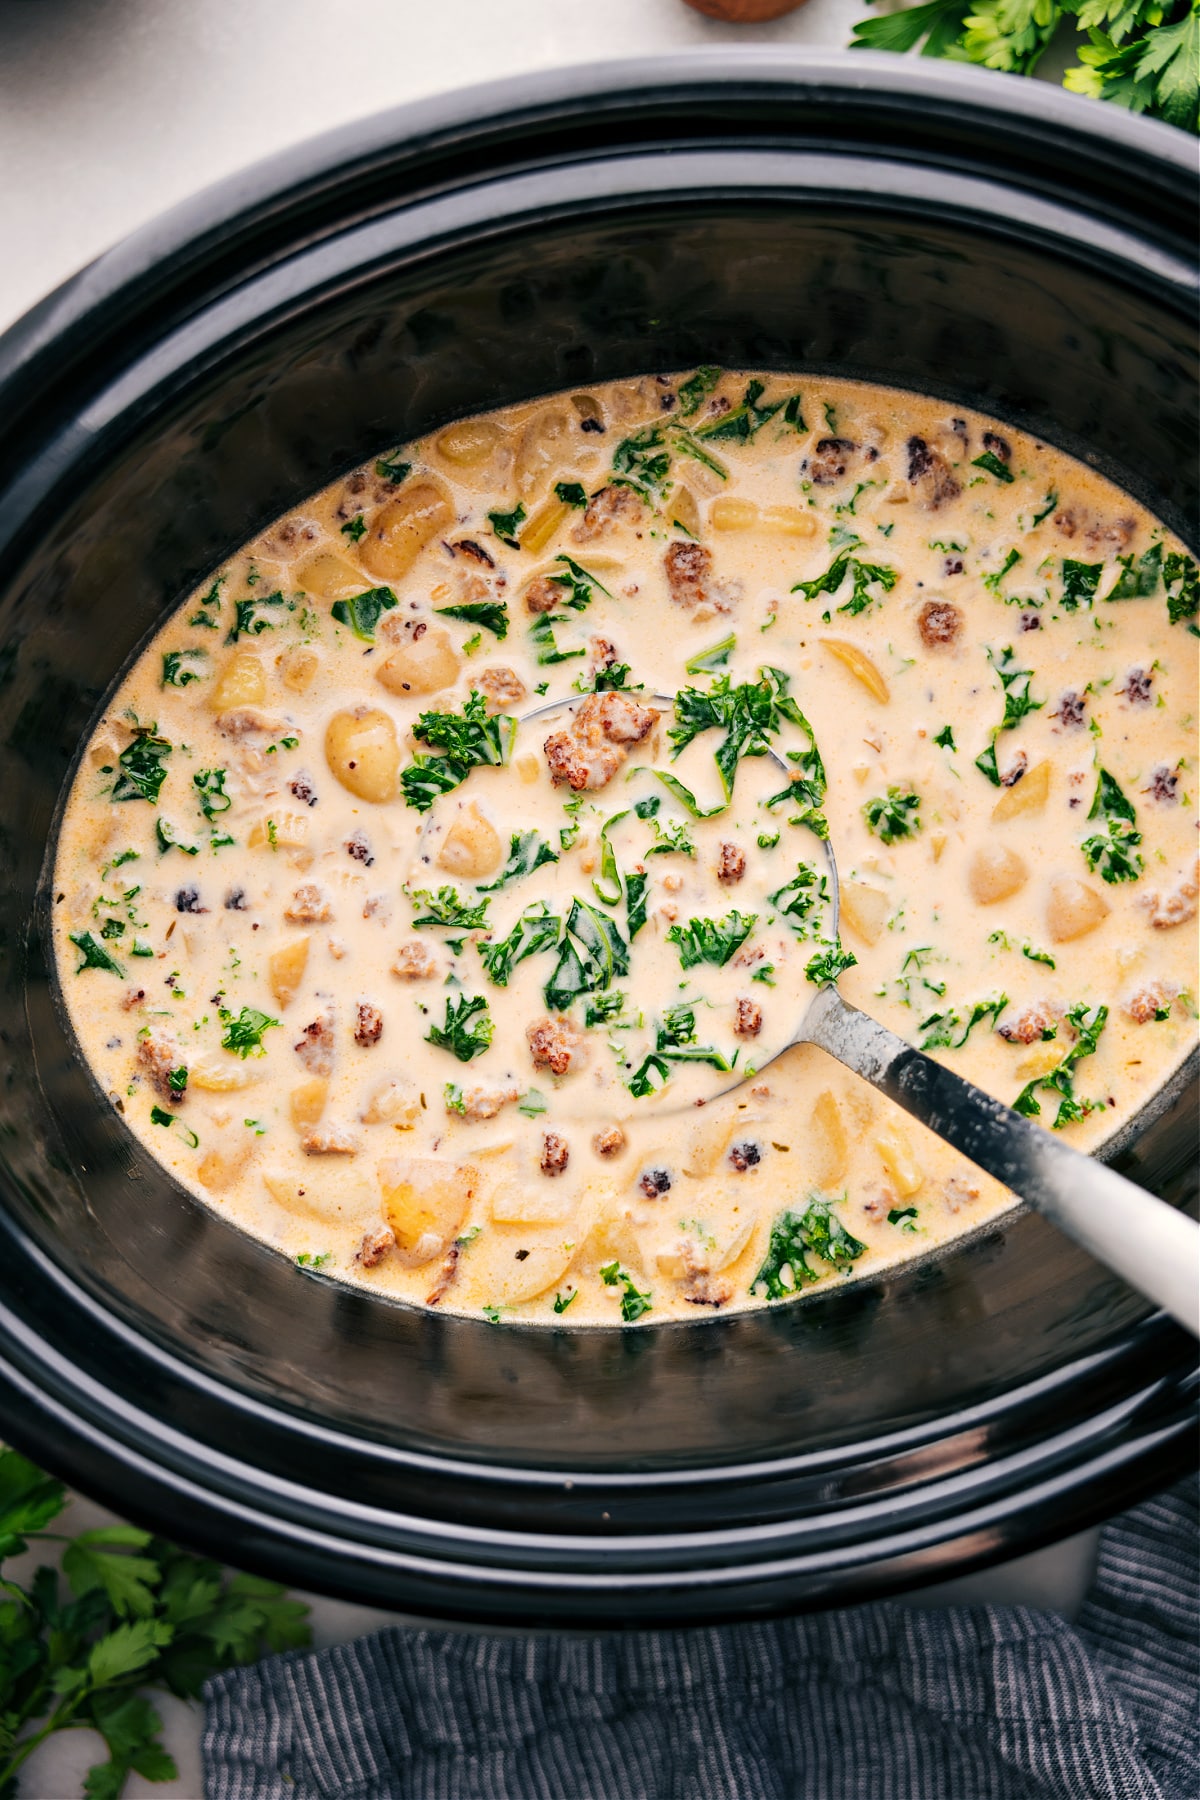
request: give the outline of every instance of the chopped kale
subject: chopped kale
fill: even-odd
[[[472,905],[465,902],[457,889],[446,884],[435,891],[419,889],[413,891],[409,898],[420,916],[415,916],[412,922],[415,929],[429,926],[449,928],[462,931],[488,928],[489,924],[487,917],[490,901],[486,899]]]
[[[493,881],[478,885],[480,892],[490,893],[503,887],[510,882],[527,876],[543,866],[558,861],[558,856],[535,830],[511,834],[509,852],[504,867]]]
[[[526,908],[519,917],[505,938],[491,941],[479,941],[477,946],[488,975],[495,985],[506,986],[515,967],[527,957],[557,948],[561,933],[561,923],[544,902],[537,902]]]
[[[222,768],[195,772],[192,779],[197,792],[198,801],[205,820],[211,823],[215,818],[229,810],[232,805],[232,797],[225,790],[226,770]]]
[[[264,631],[275,628],[277,622],[255,611],[259,605],[282,609],[286,604],[282,592],[278,590],[270,595],[259,597],[255,596],[235,602],[235,619],[225,639],[226,644],[238,642],[242,637],[261,635]]]
[[[559,960],[543,991],[548,1009],[565,1011],[579,997],[608,988],[616,980],[629,974],[629,946],[612,920],[576,897],[573,901],[559,949]]]
[[[361,512],[340,527],[341,533],[349,538],[356,545],[366,535],[367,527],[364,515]]]
[[[1090,563],[1064,558],[1062,562],[1062,590],[1060,604],[1064,612],[1073,612],[1083,605],[1092,606],[1104,567],[1102,562]]]
[[[433,1026],[424,1041],[447,1050],[461,1062],[466,1063],[487,1049],[493,1038],[494,1026],[485,997],[462,994],[455,998],[446,998],[444,1026]]]
[[[656,502],[662,495],[670,473],[670,455],[661,426],[649,426],[621,441],[614,452],[612,466],[614,483],[629,487]]]
[[[439,615],[451,617],[486,629],[495,635],[502,642],[508,634],[509,618],[506,604],[502,602],[469,602],[434,609]]]
[[[1194,617],[1200,609],[1200,568],[1190,555],[1173,552],[1167,555],[1163,564],[1163,579],[1168,597],[1168,622],[1174,624]]]
[[[206,652],[200,649],[184,649],[164,653],[162,659],[162,670],[161,685],[182,688],[203,678],[208,660]]]
[[[517,731],[517,721],[505,713],[489,717],[483,694],[473,690],[460,712],[422,712],[412,732],[418,740],[446,752],[440,756],[428,756],[418,753],[410,766],[401,772],[401,788],[407,804],[422,812],[428,810],[439,796],[463,783],[473,767],[507,763]]]
[[[529,628],[529,637],[536,654],[536,660],[540,666],[548,666],[584,657],[587,651],[583,647],[566,651],[558,649],[553,627],[570,622],[567,614],[544,613],[537,616]]]
[[[972,460],[972,466],[986,471],[1003,483],[1010,484],[1015,480],[1011,470],[1003,460],[994,451],[989,450]]]
[[[879,596],[869,591],[875,585],[890,593],[898,578],[896,569],[884,565],[875,565],[860,561],[850,551],[861,544],[861,540],[851,534],[851,546],[840,550],[825,572],[809,581],[796,583],[790,591],[802,593],[809,601],[824,593],[837,595],[848,575],[851,582],[851,598],[838,607],[837,611],[854,616],[866,611]]]
[[[1103,1110],[1103,1102],[1077,1099],[1074,1089],[1074,1074],[1079,1062],[1095,1052],[1108,1017],[1108,1006],[1097,1006],[1089,1019],[1086,1004],[1080,1003],[1068,1009],[1067,1020],[1077,1033],[1077,1039],[1054,1070],[1029,1082],[1013,1102],[1014,1109],[1028,1118],[1039,1116],[1042,1109],[1036,1095],[1038,1090],[1058,1094],[1061,1101],[1052,1127],[1057,1130],[1069,1123],[1081,1120],[1094,1110]]]
[[[644,852],[645,856],[672,854],[683,854],[691,857],[695,856],[695,845],[682,821],[672,820],[664,827],[655,818],[650,821],[655,836],[655,842]]]
[[[616,906],[622,898],[623,888],[614,851],[608,836],[610,829],[628,815],[624,810],[606,820],[600,831],[600,875],[592,881],[594,892],[605,906]]]
[[[650,1292],[642,1293],[637,1289],[632,1277],[615,1261],[601,1267],[599,1271],[602,1281],[608,1286],[616,1286],[622,1289],[620,1304],[622,1320],[631,1324],[651,1308],[652,1296]]]
[[[618,1017],[624,1009],[625,995],[617,990],[610,990],[589,1001],[585,1009],[585,1027],[590,1028],[605,1024]]]
[[[397,485],[401,484],[411,472],[411,463],[403,461],[393,453],[377,460],[374,466],[376,475],[381,479]]]
[[[726,733],[714,756],[727,802],[732,796],[738,762],[743,756],[760,757],[770,752],[772,735],[779,733],[784,720],[809,729],[794,699],[789,696],[789,677],[776,667],[761,667],[756,681],[733,685],[728,675],[717,676],[707,692],[685,687],[675,697],[675,724],[668,733],[674,759],[699,735],[711,728]]]
[[[554,484],[554,494],[561,503],[573,508],[586,509],[588,502],[588,496],[583,486],[577,482],[560,481]]]
[[[759,1297],[776,1300],[790,1297],[802,1287],[819,1281],[822,1275],[808,1264],[807,1254],[815,1254],[838,1270],[846,1270],[865,1252],[866,1246],[850,1234],[827,1202],[813,1199],[802,1213],[790,1208],[780,1214],[773,1224],[766,1258],[751,1283],[750,1292]]]
[[[524,1094],[520,1096],[517,1102],[517,1111],[527,1117],[535,1117],[546,1113],[549,1108],[544,1097],[538,1090],[531,1088]]]
[[[1001,584],[1006,576],[1022,559],[1021,553],[1013,546],[1009,550],[1002,566],[984,578],[983,584],[985,588],[999,596]]]
[[[814,955],[806,965],[805,972],[808,981],[817,985],[835,983],[846,969],[856,965],[857,959],[853,952],[844,949],[839,942],[828,944]]]
[[[1030,712],[1041,709],[1045,702],[1032,700],[1029,687],[1033,671],[1016,668],[1013,649],[1009,646],[1004,648],[997,662],[989,646],[987,656],[1000,680],[1004,695],[1004,716],[993,732],[989,746],[975,761],[975,765],[996,787],[1001,785],[996,753],[996,741],[1000,733],[1011,729]]]
[[[906,792],[896,786],[888,786],[886,796],[872,798],[863,807],[864,816],[869,830],[886,845],[917,835],[921,828],[919,813],[921,799],[916,793]]]
[[[710,365],[699,367],[694,375],[680,385],[679,392],[680,411],[684,417],[690,417],[695,414],[704,400],[714,389],[721,376],[720,368]]]
[[[559,1315],[564,1313],[577,1296],[579,1291],[577,1288],[570,1288],[565,1294],[557,1291],[553,1301],[553,1311]]]
[[[1057,967],[1055,958],[1047,952],[1033,947],[1027,939],[1022,946],[1022,955],[1032,962],[1046,966],[1053,970]]]
[[[722,920],[695,918],[689,920],[686,926],[672,925],[667,933],[667,939],[678,947],[681,968],[686,970],[704,963],[721,966],[727,963],[749,936],[757,921],[757,914],[743,915],[734,910]]]
[[[968,1015],[953,1009],[931,1014],[920,1023],[919,1030],[927,1034],[918,1046],[924,1051],[940,1048],[960,1048],[965,1045],[974,1027],[989,1017],[994,1024],[1008,1003],[1008,995],[1000,994],[973,1003]]]
[[[745,443],[751,440],[762,426],[770,421],[783,406],[783,401],[765,407],[758,405],[766,386],[761,380],[753,379],[748,383],[740,405],[696,428],[696,435],[700,440]]]
[[[709,650],[699,653],[684,664],[686,673],[693,675],[712,672],[726,665],[736,646],[736,635],[732,632]]]
[[[133,740],[118,757],[119,771],[111,793],[114,803],[140,799],[156,802],[167,774],[163,762],[173,749],[170,741],[158,735],[156,723],[147,725],[135,724]]]
[[[801,939],[816,935],[814,913],[829,902],[828,883],[826,875],[818,876],[815,866],[801,861],[793,878],[768,896],[771,903]]]
[[[184,843],[175,836],[175,827],[167,820],[159,816],[154,824],[160,855],[174,848],[189,856],[196,856],[199,852],[199,845]]]
[[[954,738],[952,726],[946,725],[932,738],[935,745],[955,752],[957,748]]]
[[[1137,830],[1135,809],[1111,774],[1101,768],[1098,772],[1097,786],[1088,819],[1102,821],[1105,830],[1086,839],[1081,846],[1089,870],[1094,872],[1098,869],[1103,879],[1110,884],[1138,880],[1145,861],[1136,848],[1142,841],[1142,834]]]
[[[515,550],[520,548],[517,534],[520,526],[528,518],[524,503],[518,502],[517,506],[511,511],[507,513],[499,509],[488,512],[487,516],[496,537],[503,543]]]
[[[341,624],[349,626],[357,638],[366,643],[374,643],[376,628],[382,613],[397,606],[397,599],[391,587],[384,586],[365,591],[350,598],[336,601],[331,608],[332,617]]]
[[[631,873],[626,878],[625,894],[626,902],[626,917],[628,936],[631,942],[646,922],[647,912],[647,893],[649,878],[645,873]]]
[[[124,969],[94,937],[90,932],[83,932],[78,934],[70,934],[70,942],[76,946],[83,958],[75,970],[77,974],[88,968],[94,968],[104,970],[120,976],[124,976]]]
[[[1133,554],[1116,559],[1123,572],[1106,598],[1111,602],[1150,597],[1157,592],[1162,574],[1163,547],[1160,542],[1150,546],[1136,563]]]

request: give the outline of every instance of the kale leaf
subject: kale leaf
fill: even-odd
[[[455,998],[446,997],[444,1025],[432,1026],[424,1041],[447,1050],[461,1062],[466,1063],[487,1049],[494,1035],[494,1022],[490,1015],[486,998],[463,994]]]

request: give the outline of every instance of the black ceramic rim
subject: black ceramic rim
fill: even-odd
[[[0,1311],[0,1416],[11,1439],[122,1511],[186,1539],[305,1584],[443,1617],[567,1624],[713,1618],[844,1598],[944,1576],[1080,1528],[1157,1485],[1191,1461],[1196,1399],[1190,1350],[1162,1319],[1142,1319],[1105,1348],[984,1406],[870,1443],[766,1465],[623,1477],[478,1464],[434,1471],[487,1491],[496,1523],[354,1507],[311,1485],[275,1480],[247,1457],[221,1457],[135,1402],[139,1373],[186,1402],[208,1379],[105,1314],[6,1217],[0,1220],[11,1275]],[[119,373],[145,330],[162,335],[195,307],[296,253],[299,217],[306,247],[409,201],[465,192],[482,178],[645,146],[694,150],[706,101],[721,98],[724,149],[779,131],[790,149],[884,156],[903,121],[905,157],[969,183],[995,181],[994,130],[1026,131],[1029,154],[1009,158],[1005,179],[1027,195],[1031,231],[1086,195],[1092,219],[1142,246],[1147,280],[1180,281],[1179,232],[1193,193],[1191,146],[1177,133],[1054,92],[952,68],[931,69],[890,59],[746,53],[716,61],[705,55],[540,76],[382,116],[305,146],[193,200],[113,251],[41,305],[0,342],[0,483],[8,482],[11,549],[38,527],[36,443],[49,440]],[[358,1439],[342,1441],[228,1389],[221,1396],[244,1446],[275,1432],[311,1437],[313,1459],[387,1460],[419,1496],[422,1461]],[[56,1349],[55,1313],[66,1308],[127,1356],[131,1379],[124,1394],[101,1388]],[[755,1493],[758,1519],[729,1528],[674,1530],[682,1498],[732,1488]],[[522,1499],[561,1493],[569,1530],[521,1531]]]

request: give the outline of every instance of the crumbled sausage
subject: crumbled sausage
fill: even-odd
[[[908,464],[907,476],[910,484],[919,488],[924,504],[932,511],[960,495],[961,487],[944,456],[919,436],[912,436],[907,440]]]
[[[813,454],[801,464],[802,473],[806,474],[816,486],[832,485],[844,478],[858,454],[860,446],[852,440],[831,436],[817,440]]]
[[[746,856],[741,847],[731,841],[723,841],[720,846],[717,868],[718,879],[722,884],[731,885],[741,881],[746,871]]]
[[[452,1110],[471,1120],[489,1120],[497,1116],[504,1106],[517,1100],[520,1092],[515,1086],[505,1089],[489,1090],[478,1086],[464,1090],[459,1101],[452,1108],[448,1098],[447,1111]]]
[[[752,999],[740,996],[735,1003],[735,1017],[734,1030],[736,1035],[743,1037],[754,1037],[760,1033],[763,1022],[763,1013],[761,1005]]]
[[[333,1067],[334,1035],[332,1015],[327,1010],[303,1028],[302,1037],[294,1048],[307,1071],[314,1076],[329,1076]]]
[[[1125,548],[1133,534],[1136,522],[1131,519],[1112,521],[1098,521],[1088,510],[1077,508],[1060,509],[1054,516],[1053,524],[1062,535],[1072,539],[1081,531],[1089,547],[1095,548],[1102,544],[1110,544],[1119,550]]]
[[[247,706],[221,713],[216,720],[217,728],[223,736],[236,741],[252,737],[277,738],[285,733],[285,722],[280,716],[268,714],[255,707]],[[292,734],[297,735],[293,727]]]
[[[375,859],[365,834],[360,827],[345,841],[344,848],[350,857],[368,867],[372,865]]]
[[[642,706],[618,691],[588,695],[575,711],[569,727],[549,735],[543,745],[553,782],[567,782],[574,791],[604,787],[625,760],[629,746],[646,738],[659,718],[653,708]]]
[[[383,1261],[395,1246],[395,1236],[390,1226],[380,1225],[365,1232],[355,1259],[363,1268],[373,1268]]]
[[[1028,768],[1028,756],[1026,750],[1020,749],[1015,752],[1012,760],[1004,772],[1000,774],[1000,785],[1006,788],[1010,788],[1014,786],[1022,779]]]
[[[563,591],[550,577],[542,576],[530,582],[524,592],[524,599],[527,612],[533,615],[551,613],[564,600]]]
[[[307,1126],[300,1134],[300,1145],[306,1155],[341,1155],[352,1156],[358,1153],[358,1140],[348,1128],[335,1124]]]
[[[126,994],[122,1002],[123,1010],[129,1011],[140,1004],[145,998],[145,990],[141,988],[131,989]]]
[[[1011,460],[1011,446],[1007,440],[995,433],[988,431],[983,434],[982,442],[985,452],[989,452],[996,456],[1001,462],[1008,464]]]
[[[1154,891],[1142,897],[1141,904],[1148,914],[1150,924],[1156,929],[1168,929],[1183,923],[1195,916],[1197,909],[1197,898],[1200,891],[1200,864],[1190,878],[1183,878],[1176,888],[1165,894]]]
[[[548,1068],[556,1075],[565,1075],[577,1059],[581,1061],[586,1039],[563,1017],[547,1017],[527,1027],[527,1037],[534,1067]]]
[[[1039,614],[1035,611],[1023,611],[1020,615],[1020,629],[1023,633],[1041,629],[1041,622]]]
[[[1043,1001],[1029,1005],[1016,1019],[1007,1020],[997,1027],[998,1035],[1008,1042],[1027,1046],[1033,1043],[1054,1038],[1063,1019],[1061,1010]]]
[[[569,1156],[569,1144],[558,1133],[546,1132],[543,1136],[540,1163],[541,1171],[548,1176],[555,1177],[564,1172],[568,1166]]]
[[[642,1194],[648,1199],[657,1199],[670,1190],[673,1181],[669,1171],[661,1167],[653,1167],[643,1171],[638,1180],[637,1186]]]
[[[449,1247],[434,1284],[426,1300],[428,1306],[437,1306],[456,1278],[459,1264],[464,1246],[462,1239],[455,1239]]]
[[[188,886],[179,889],[175,895],[175,907],[178,912],[188,914],[200,914],[207,913],[209,909],[202,904],[200,900],[199,890],[194,886]]]
[[[944,1183],[943,1191],[949,1212],[956,1213],[962,1206],[978,1199],[981,1191],[977,1183],[965,1174],[956,1173],[949,1176]]]
[[[931,649],[940,648],[953,643],[958,636],[963,622],[963,614],[955,604],[943,599],[929,599],[922,607],[917,620],[919,633],[924,644]]]
[[[682,1298],[688,1304],[718,1308],[724,1305],[732,1298],[733,1290],[732,1284],[727,1278],[707,1273],[697,1272],[687,1278],[682,1288]]]
[[[179,1106],[186,1096],[186,1086],[181,1092],[172,1086],[169,1078],[173,1070],[180,1065],[179,1048],[167,1039],[153,1034],[139,1041],[137,1059],[155,1092],[172,1106]]]
[[[356,1022],[354,1034],[355,1042],[364,1048],[379,1043],[383,1029],[383,1014],[377,1006],[364,1000],[357,1003]]]
[[[619,1126],[613,1125],[601,1129],[594,1136],[592,1142],[595,1153],[602,1158],[610,1159],[618,1155],[624,1150],[626,1143],[625,1135]]]
[[[764,946],[748,944],[742,947],[733,958],[733,967],[750,967],[766,958],[766,950]]]
[[[473,680],[473,685],[486,695],[489,711],[495,712],[520,703],[526,698],[528,691],[523,681],[511,667],[499,665],[483,669]]]
[[[594,636],[589,641],[589,666],[593,679],[600,671],[609,669],[619,662],[619,654],[615,645],[609,640],[600,636]]]
[[[1072,728],[1082,727],[1086,720],[1086,694],[1074,691],[1068,691],[1061,696],[1057,709],[1048,716],[1060,720],[1065,727]]]
[[[1152,772],[1151,785],[1147,791],[1155,802],[1164,804],[1176,802],[1178,798],[1179,777],[1177,772],[1161,764]]]
[[[761,1148],[753,1142],[742,1142],[731,1146],[728,1159],[734,1170],[740,1173],[758,1165],[761,1161]]]
[[[369,895],[364,902],[361,915],[365,919],[378,919],[382,922],[386,922],[391,917],[391,905],[388,896],[384,894]]]
[[[1141,668],[1135,668],[1128,673],[1125,686],[1119,691],[1120,695],[1128,699],[1131,704],[1147,704],[1152,700],[1153,672]]]
[[[1140,989],[1125,1002],[1123,1010],[1134,1023],[1143,1024],[1168,1017],[1172,995],[1156,984]]]
[[[943,560],[943,575],[947,577],[963,574],[965,565],[962,556],[954,554],[946,554]]]
[[[677,541],[671,544],[665,553],[664,564],[670,597],[675,603],[688,608],[711,601],[712,551],[697,542]]]
[[[291,923],[323,923],[331,920],[332,914],[328,899],[320,887],[313,883],[304,883],[299,886],[285,909],[284,916]]]
[[[437,956],[429,946],[417,939],[412,939],[400,944],[391,971],[401,979],[410,981],[431,979],[438,971]]]
[[[605,487],[591,498],[583,515],[572,534],[575,543],[588,542],[602,535],[623,521],[631,522],[640,519],[643,509],[643,501],[631,488],[617,483]]]
[[[317,805],[318,796],[311,776],[305,771],[299,771],[291,780],[288,785],[293,796],[302,803],[310,807]]]
[[[224,902],[225,909],[243,911],[247,909],[245,890],[241,887],[234,887],[227,892]]]

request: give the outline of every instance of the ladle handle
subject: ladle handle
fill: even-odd
[[[1032,1205],[1071,1238],[1196,1335],[1200,1337],[1200,1228],[1188,1217],[1094,1159],[1072,1149],[1045,1129],[951,1072],[848,1003],[830,985],[813,998],[799,1040],[814,1043],[868,1081],[991,1176]]]

